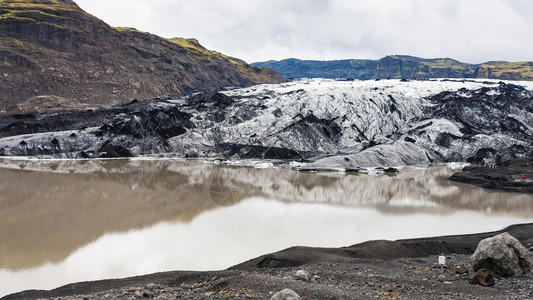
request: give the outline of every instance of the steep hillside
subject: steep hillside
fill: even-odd
[[[280,75],[268,69],[255,67],[233,58],[203,48],[196,40],[176,39],[169,40],[130,28],[113,28],[82,10],[71,0],[1,0],[0,8],[0,110],[10,112],[40,110],[50,110],[107,106],[130,101],[181,96],[194,92],[211,90],[229,86],[243,87],[259,83],[271,83],[284,81]]]
[[[450,58],[426,59],[409,56],[394,55],[385,57],[379,60],[345,60],[323,61],[300,60],[292,58],[280,61],[271,61],[254,63],[254,65],[271,68],[286,78],[348,78],[365,80],[372,79],[398,79],[402,78],[411,79],[446,78],[479,78],[513,80],[533,80],[533,62],[517,62],[513,63],[503,62],[490,62],[482,64],[466,64]]]

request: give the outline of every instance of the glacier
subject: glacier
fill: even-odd
[[[178,99],[131,103],[123,106],[86,112],[67,112],[48,115],[12,116],[0,120],[0,155],[75,158],[141,156],[240,159],[285,159],[311,162],[302,168],[334,168],[349,169],[414,165],[425,165],[450,162],[466,162],[480,164],[499,163],[513,158],[533,156],[533,82],[508,82],[485,80],[436,80],[418,81],[384,80],[372,81],[317,79],[303,79],[280,84],[267,84],[238,89],[198,94]]]

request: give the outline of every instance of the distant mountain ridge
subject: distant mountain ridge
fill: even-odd
[[[324,61],[302,60],[293,58],[277,61],[256,62],[252,65],[271,68],[286,78],[346,78],[366,80],[371,79],[402,79],[459,78],[480,78],[510,80],[533,80],[533,62],[489,62],[481,64],[468,64],[449,58],[426,59],[417,57],[402,55],[391,55],[378,60],[354,59]]]
[[[195,92],[214,90],[230,86],[244,87],[260,83],[273,83],[282,82],[283,78],[272,70],[249,65],[243,61],[203,48],[197,40],[179,38],[167,39],[131,28],[114,28],[79,8],[73,0],[1,0],[0,5],[0,111],[7,112],[45,111],[106,107],[130,101],[183,96]]]

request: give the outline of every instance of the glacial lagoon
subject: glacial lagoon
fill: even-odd
[[[257,256],[295,246],[341,247],[376,239],[396,239],[483,232],[501,229],[509,225],[533,221],[533,195],[490,192],[446,180],[459,166],[402,167],[399,174],[355,174],[339,172],[300,173],[284,165],[253,161],[214,161],[159,159],[73,160],[28,160],[0,158],[0,296],[27,289],[51,289],[71,282],[124,277],[171,270],[213,270],[224,269]]]

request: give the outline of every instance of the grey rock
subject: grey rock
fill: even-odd
[[[504,277],[529,274],[533,271],[533,254],[525,248],[518,240],[507,233],[503,233],[496,236],[482,240],[478,245],[477,249],[471,258],[472,267],[476,271],[482,268],[488,269],[493,273]]]
[[[299,270],[295,273],[294,278],[297,280],[306,281],[304,282],[309,282],[310,280],[310,276],[308,272],[304,270]]]
[[[155,294],[151,291],[147,290],[143,290],[142,296],[143,295],[145,297],[147,297],[152,298],[154,295]]]
[[[444,282],[446,280],[446,276],[442,275],[438,275],[437,280],[441,282]]]
[[[297,293],[290,289],[284,289],[274,294],[270,299],[271,300],[301,300],[301,298]]]
[[[163,286],[158,284],[152,283],[148,283],[150,284],[147,284],[145,288],[150,290],[159,289],[163,288]]]

